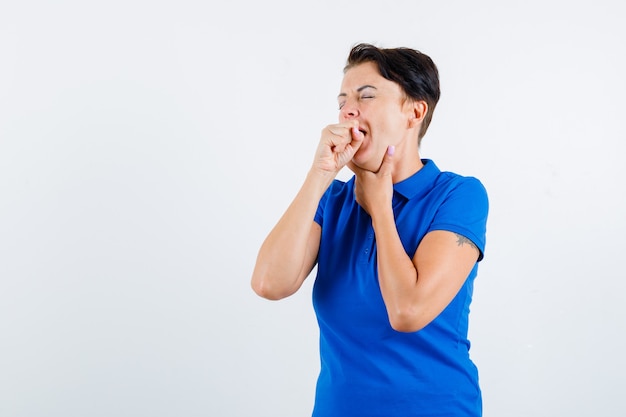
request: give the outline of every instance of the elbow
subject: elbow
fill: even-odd
[[[405,333],[413,333],[421,330],[429,324],[429,321],[425,320],[418,314],[412,310],[408,310],[404,311],[399,311],[389,315],[389,322],[391,326],[395,331]]]
[[[285,298],[290,295],[290,293],[274,285],[272,285],[270,281],[266,279],[255,277],[253,277],[251,284],[252,290],[259,296],[266,299],[276,301]]]

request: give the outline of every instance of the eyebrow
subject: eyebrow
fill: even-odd
[[[365,89],[370,88],[376,90],[377,88],[371,85],[364,85],[360,87],[355,91],[359,92],[363,91]],[[340,93],[338,96],[338,98],[347,96],[347,94],[345,93]]]

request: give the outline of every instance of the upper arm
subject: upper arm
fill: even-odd
[[[417,271],[418,300],[416,300],[419,307],[422,324],[420,327],[424,327],[438,316],[448,305],[460,290],[479,258],[480,252],[474,243],[460,234],[444,230],[435,230],[426,234],[419,245],[413,258],[413,263]]]
[[[306,250],[302,262],[301,268],[296,278],[289,287],[286,287],[279,298],[285,298],[297,292],[311,272],[317,261],[321,236],[321,227],[317,222],[312,222],[309,234],[307,238]]]
[[[280,300],[293,294],[298,290],[313,268],[317,260],[321,236],[321,225],[311,221],[308,234],[305,238],[304,247],[297,250],[297,254],[292,254],[292,244],[286,245],[274,245],[270,244],[271,250],[263,251],[268,239],[263,244],[258,256],[251,282],[252,288],[261,297],[272,300]]]

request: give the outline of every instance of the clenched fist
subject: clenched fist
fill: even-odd
[[[364,137],[363,133],[358,130],[358,121],[349,121],[342,123],[329,125],[322,130],[321,137],[316,153],[314,161],[313,168],[328,173],[336,174],[351,160],[361,145]]]

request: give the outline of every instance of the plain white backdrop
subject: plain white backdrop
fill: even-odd
[[[251,1],[236,2],[118,0],[106,1],[0,1],[0,417],[237,416],[293,417],[310,415],[318,368],[317,329],[310,300],[312,276],[298,294],[277,303],[255,297],[248,284],[258,247],[296,192],[307,171],[322,127],[337,120],[336,98],[347,53],[356,42],[370,42],[382,47],[409,46],[431,55],[441,71],[442,97],[422,146],[422,156],[434,159],[440,168],[480,178],[488,189],[491,205],[486,253],[477,278],[470,324],[471,354],[480,371],[486,417],[624,416],[626,330],[626,207],[625,128],[626,67],[624,7],[618,0],[570,1],[536,0],[519,3],[495,1]]]

